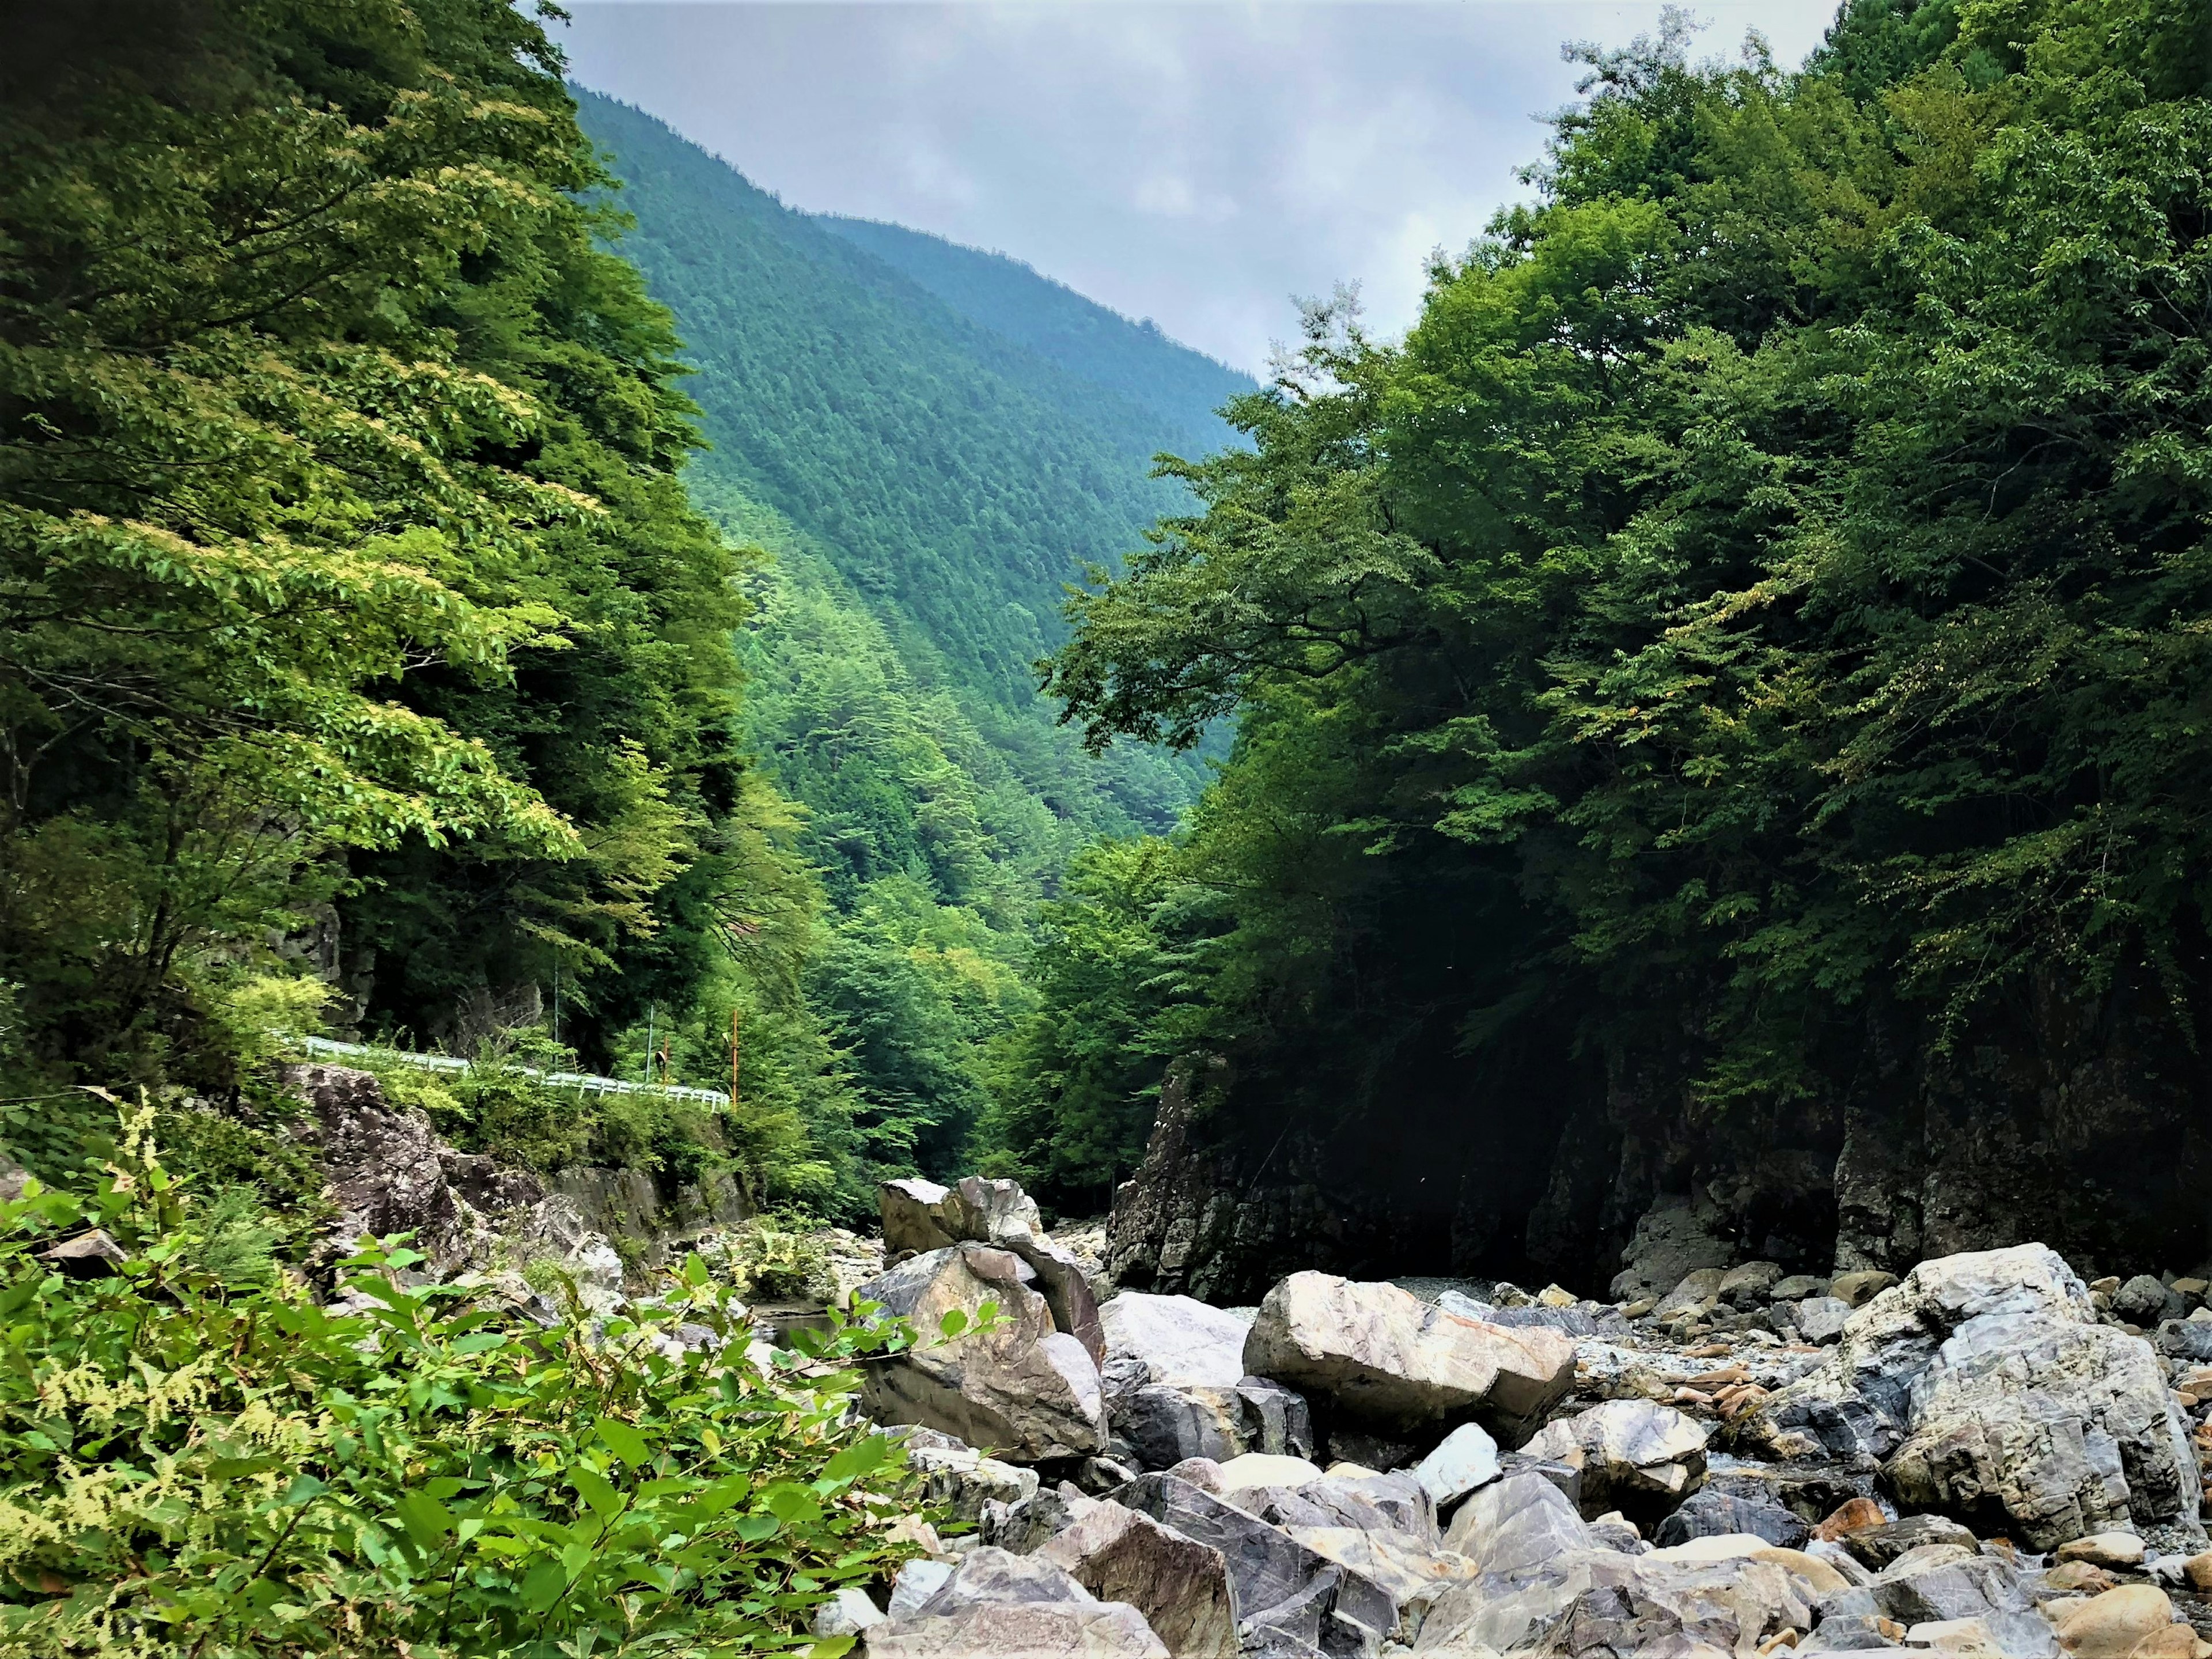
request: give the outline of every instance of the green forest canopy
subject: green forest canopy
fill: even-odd
[[[1097,865],[1055,935],[1028,1068],[1000,1124],[1016,1165],[1095,1197],[1135,1153],[1141,1117],[1087,1170],[1062,1165],[1109,1097],[1139,1085],[1117,1057],[1210,1048],[1230,1061],[1220,1122],[1271,1143],[1294,1120],[1364,1143],[1415,1251],[1484,1233],[1443,1181],[1413,1190],[1435,1147],[1543,1174],[1559,1131],[1834,1154],[1845,1121],[1940,1085],[2002,1095],[2002,1068],[2066,1030],[2095,1031],[2120,1085],[2182,1109],[2203,1067],[2212,892],[2212,35],[2195,0],[1854,0],[1804,70],[1694,60],[1683,21],[1624,52],[1585,51],[1587,90],[1486,239],[1435,266],[1420,321],[1401,344],[1369,338],[1343,308],[1316,310],[1299,370],[1231,410],[1254,445],[1179,471],[1201,501],[1117,580],[1083,597],[1051,684],[1096,744],[1131,736],[1182,744],[1233,709],[1237,750],[1186,835],[1149,859]],[[1569,1257],[1621,1223],[1595,1210],[1552,1218]],[[1151,962],[1145,1005],[1100,992],[1102,968]]]

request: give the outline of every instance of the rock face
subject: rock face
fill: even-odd
[[[2194,1461],[2156,1356],[2142,1340],[2096,1322],[2087,1288],[2047,1247],[2029,1245],[1925,1261],[1850,1317],[1830,1359],[1816,1372],[1767,1399],[1740,1431],[1740,1438],[1777,1456],[1832,1458],[1864,1467],[1881,1466],[1907,1505],[1967,1515],[2038,1550],[2115,1526],[2147,1527],[2195,1515],[2197,1484]]]
[[[1094,1455],[1105,1445],[1104,1406],[1099,1376],[1089,1352],[1074,1338],[1056,1329],[1044,1298],[1030,1286],[1030,1269],[1012,1253],[979,1244],[961,1243],[912,1258],[860,1287],[857,1294],[911,1322],[921,1340],[913,1351],[868,1367],[862,1407],[878,1423],[922,1425],[1017,1462]],[[945,1313],[957,1310],[973,1320],[987,1300],[999,1304],[996,1328],[970,1331],[948,1341],[933,1340]]]
[[[1246,1341],[1243,1357],[1248,1371],[1288,1383],[1350,1418],[1388,1429],[1425,1431],[1475,1418],[1516,1444],[1572,1383],[1575,1345],[1559,1334],[1540,1328],[1509,1328],[1459,1318],[1388,1284],[1359,1284],[1319,1273],[1294,1273],[1270,1291]]]
[[[1620,1302],[1656,1298],[1674,1290],[1693,1271],[1725,1268],[1735,1257],[1735,1249],[1715,1231],[1719,1218],[1711,1207],[1682,1200],[1654,1204],[1639,1219],[1632,1239],[1621,1253],[1622,1270],[1611,1282],[1611,1295]]]

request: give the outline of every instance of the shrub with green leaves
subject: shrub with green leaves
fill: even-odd
[[[0,1209],[0,1651],[38,1656],[101,1654],[522,1656],[844,1650],[804,1635],[812,1609],[837,1589],[894,1572],[901,1553],[882,1522],[904,1508],[902,1455],[881,1436],[846,1425],[857,1362],[909,1343],[902,1325],[838,1325],[763,1369],[702,1261],[692,1257],[652,1307],[605,1322],[541,1328],[469,1306],[465,1289],[398,1282],[421,1257],[388,1240],[348,1260],[343,1283],[363,1311],[336,1313],[283,1275],[218,1276],[206,1266],[231,1218],[191,1199],[153,1158],[146,1115],[135,1119],[88,1197],[37,1187]],[[52,1270],[39,1253],[87,1224],[106,1228],[131,1256],[116,1276],[77,1281]],[[719,1352],[667,1352],[657,1340],[680,1322],[708,1326],[728,1340]]]

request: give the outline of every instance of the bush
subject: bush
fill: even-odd
[[[777,1297],[825,1297],[833,1282],[827,1251],[813,1230],[815,1224],[802,1217],[771,1215],[752,1217],[723,1239],[718,1261],[738,1292],[747,1296]]]
[[[238,1257],[235,1206],[192,1203],[152,1157],[147,1114],[136,1118],[89,1198],[38,1188],[0,1210],[0,1651],[35,1656],[149,1652],[223,1656],[578,1656],[594,1651],[727,1653],[799,1648],[811,1611],[839,1587],[888,1577],[900,1555],[879,1523],[904,1509],[902,1455],[881,1436],[843,1426],[856,1378],[841,1364],[909,1342],[902,1326],[845,1324],[766,1371],[752,1363],[702,1261],[692,1257],[649,1312],[543,1329],[467,1307],[464,1290],[398,1282],[421,1257],[387,1241],[344,1263],[344,1285],[368,1303],[357,1315],[326,1310],[282,1273],[227,1280],[208,1267]],[[88,1224],[106,1228],[131,1253],[118,1276],[79,1282],[46,1270],[37,1251]],[[654,1336],[679,1322],[707,1324],[731,1340],[720,1358],[656,1352]]]

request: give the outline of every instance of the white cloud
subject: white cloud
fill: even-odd
[[[1571,99],[1577,70],[1559,59],[1561,41],[1590,37],[1614,45],[1656,27],[1658,3],[1405,3],[1403,0],[1228,0],[1224,3],[667,3],[667,0],[584,0],[564,35],[576,78],[647,109],[800,207],[890,219],[1013,255],[1131,316],[1151,315],[1176,337],[1254,370],[1297,323],[1291,295],[1324,294],[1340,279],[1360,282],[1374,326],[1395,331],[1415,316],[1430,249],[1462,250],[1500,205],[1523,194],[1513,171],[1541,152],[1540,116]],[[1833,0],[1706,0],[1709,49],[1729,52],[1753,24],[1793,63],[1820,38]]]

